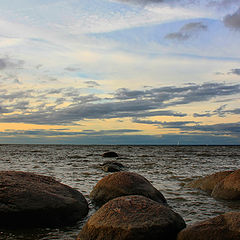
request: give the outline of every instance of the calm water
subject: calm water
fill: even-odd
[[[116,151],[119,155],[119,161],[125,165],[129,171],[135,172],[144,176],[158,189],[162,192],[174,210],[180,214],[188,224],[226,212],[240,210],[240,202],[216,201],[203,192],[186,188],[184,185],[197,177],[207,175],[218,171],[239,169],[240,160],[240,146],[93,146],[49,145],[0,145],[0,170],[17,170],[34,172],[40,174],[52,176],[63,183],[80,190],[89,202],[91,208],[89,215],[93,214],[95,210],[92,206],[89,200],[89,194],[99,179],[108,174],[99,169],[99,164],[105,161],[101,156],[105,151]],[[56,229],[22,229],[18,231],[8,231],[0,228],[0,240],[48,240],[52,239],[63,240],[71,240],[75,239],[77,234],[86,220],[84,220],[71,227]]]

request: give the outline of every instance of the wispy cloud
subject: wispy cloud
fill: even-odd
[[[173,40],[178,40],[180,41],[189,39],[192,36],[197,33],[201,31],[205,31],[209,28],[206,25],[200,22],[191,22],[193,23],[188,23],[183,26],[178,32],[170,33],[165,36],[166,39]]]

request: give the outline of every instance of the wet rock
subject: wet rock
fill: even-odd
[[[189,226],[181,231],[178,235],[177,240],[240,240],[240,212],[231,212],[233,213],[228,213],[203,221],[200,222],[193,225]]]
[[[234,171],[222,171],[224,172],[219,172],[203,177],[200,178],[191,182],[192,183],[187,184],[187,187],[195,188],[200,189],[209,193],[210,195],[213,190],[216,184],[217,184],[222,181],[225,177],[232,173]]]
[[[102,157],[109,158],[114,158],[118,157],[118,154],[116,152],[108,151],[110,152],[105,152],[102,156]]]
[[[73,224],[88,214],[88,203],[81,193],[65,185],[58,182],[51,177],[43,176],[25,172],[5,171],[0,171],[0,227],[20,227],[24,226],[28,227],[37,226],[45,226],[49,227]]]
[[[178,232],[182,230],[186,226],[184,221],[180,215],[171,210],[171,209],[148,198],[141,196],[131,195],[133,196],[126,196],[113,199],[101,207],[88,221],[84,226],[76,240],[141,240],[147,239],[150,240],[157,240],[161,239],[170,240],[175,240]]]
[[[117,197],[129,195],[141,195],[149,198],[160,203],[165,203],[167,202],[162,193],[155,188],[153,186],[147,179],[140,175],[135,173],[129,172],[117,172],[106,176],[97,183],[90,194],[90,198],[94,201],[96,205],[100,206],[104,204],[110,200]]]
[[[108,172],[115,172],[122,171],[124,169],[124,165],[118,162],[114,161],[107,161],[100,165],[103,171]]]
[[[219,199],[232,200],[240,200],[240,170],[237,170],[227,176],[220,182],[216,185],[212,192],[212,196],[215,198]]]

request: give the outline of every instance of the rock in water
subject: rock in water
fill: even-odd
[[[123,164],[120,163],[116,161],[108,161],[104,162],[104,163],[100,165],[103,171],[108,172],[115,172],[122,171],[124,168]]]
[[[186,226],[184,221],[181,216],[170,209],[170,208],[151,200],[151,199],[141,196],[126,196],[113,199],[101,207],[87,222],[79,234],[77,240],[145,240],[143,239],[152,240],[175,240],[178,232],[182,230]]]
[[[102,157],[109,158],[114,158],[118,157],[118,154],[116,152],[112,152],[110,150],[109,152],[105,152],[102,156]]]
[[[240,170],[237,170],[230,174],[220,182],[216,185],[212,192],[212,196],[215,198],[219,199],[232,200],[240,200]]]
[[[141,195],[149,198],[160,203],[168,203],[164,197],[161,192],[156,189],[147,179],[140,175],[135,173],[129,172],[117,172],[106,176],[98,182],[90,194],[90,198],[96,203],[96,205],[100,206],[104,204],[110,200],[117,197],[129,195]]]
[[[46,226],[48,227],[72,224],[87,215],[88,211],[88,203],[81,193],[65,185],[58,182],[51,177],[43,176],[25,172],[5,171],[0,171],[0,227],[19,227]]]
[[[193,225],[189,226],[181,231],[178,235],[178,236],[177,240],[240,240],[240,212],[231,212],[233,213],[228,213],[203,221],[196,223]]]
[[[216,185],[220,182],[227,176],[233,172],[234,171],[222,171],[224,172],[219,172],[212,174],[208,176],[202,177],[187,184],[187,187],[195,188],[200,189],[209,193],[210,195]]]

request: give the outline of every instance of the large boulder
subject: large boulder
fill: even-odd
[[[110,200],[120,196],[133,195],[142,195],[160,203],[165,203],[167,202],[162,193],[155,188],[147,179],[140,175],[135,173],[129,172],[117,172],[106,176],[97,183],[90,194],[90,198],[94,201],[96,205],[100,206],[104,204]]]
[[[47,176],[37,175],[32,173],[9,171],[0,171],[0,227],[20,227],[25,226],[29,227],[34,226],[55,226],[73,224],[88,214],[88,203],[81,193],[65,185],[58,182],[52,178]]]
[[[223,172],[219,172],[203,177],[202,177],[193,181],[186,185],[188,186],[188,187],[200,189],[209,193],[210,195],[213,190],[216,184],[217,184],[221,181],[227,176],[233,172],[234,171],[221,171]]]
[[[118,157],[118,154],[115,152],[110,151],[108,152],[103,153],[102,157],[109,158],[114,158]]]
[[[240,200],[240,170],[237,170],[230,174],[220,182],[216,185],[212,192],[212,196],[215,198],[219,199],[232,200]]]
[[[193,225],[189,226],[181,231],[178,235],[177,240],[240,240],[240,212],[234,212],[232,213],[228,213],[203,221],[200,222]]]
[[[171,240],[175,240],[178,232],[182,230],[186,226],[184,221],[181,216],[170,209],[170,208],[151,200],[151,199],[141,196],[126,196],[113,199],[101,207],[88,221],[78,235],[77,240],[142,240],[146,239],[151,240],[157,240],[162,239]]]

